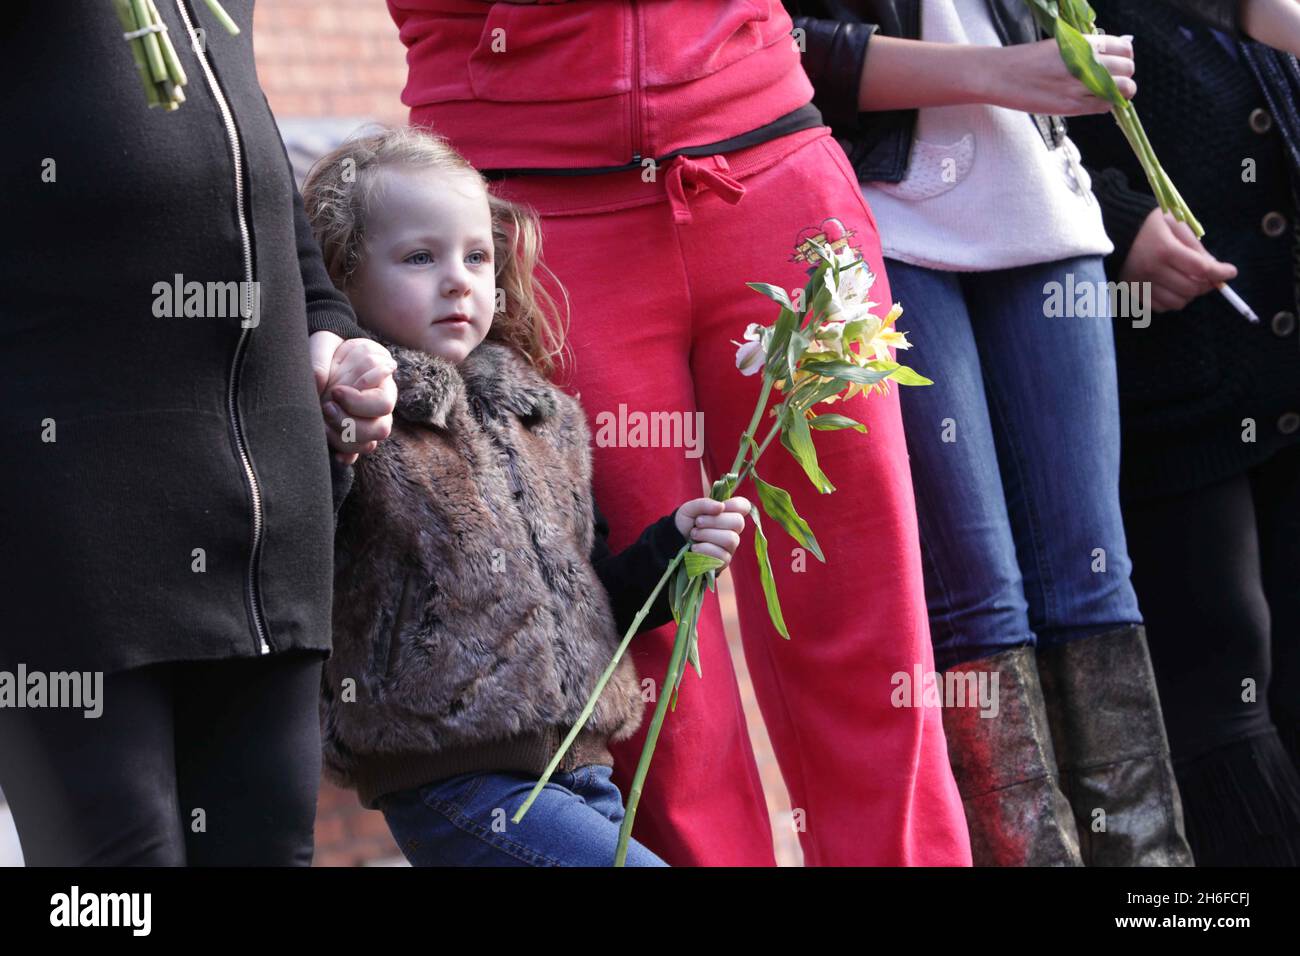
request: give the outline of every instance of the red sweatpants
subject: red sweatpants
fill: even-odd
[[[877,229],[846,156],[824,126],[717,157],[674,158],[647,184],[639,172],[567,177],[525,176],[496,184],[497,194],[532,205],[544,220],[543,259],[569,291],[574,370],[559,383],[582,401],[592,428],[595,493],[611,523],[611,548],[625,547],[650,522],[701,493],[700,458],[689,448],[605,444],[598,433],[601,413],[630,421],[657,412],[703,413],[703,459],[710,481],[729,468],[761,387],[760,376],[742,377],[734,365],[736,346],[749,322],[772,323],[776,306],[744,285],[749,280],[802,288],[810,265],[795,255],[796,243],[813,235],[858,248],[878,277],[871,299],[890,305]],[[764,524],[791,640],[783,640],[769,622],[748,527],[732,566],[747,665],[793,806],[807,865],[970,865],[970,851],[963,809],[949,766],[939,709],[891,705],[892,675],[933,669],[909,466],[895,388],[888,397],[857,398],[836,410],[868,424],[867,436],[851,430],[815,433],[821,466],[838,490],[821,496],[777,440],[760,459],[759,475],[790,492],[823,547],[825,566],[809,553],[801,565],[796,543],[772,520]],[[698,636],[703,680],[686,671],[676,711],[666,717],[634,825],[637,838],[673,865],[773,865],[771,828],[715,596],[709,594]],[[641,676],[662,684],[674,632],[668,626],[636,637],[630,648]],[[615,746],[615,780],[626,796],[644,740],[645,726],[633,739]],[[917,342],[911,355],[923,371],[926,342]],[[737,493],[758,500],[748,482]]]

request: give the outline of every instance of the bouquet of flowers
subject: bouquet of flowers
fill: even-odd
[[[737,351],[737,367],[743,375],[763,374],[762,389],[730,470],[712,484],[710,498],[726,501],[746,478],[753,482],[759,506],[752,512],[756,556],[769,615],[776,630],[789,640],[769,559],[760,511],[824,563],[825,559],[811,528],[796,510],[789,492],[761,479],[756,465],[777,435],[821,494],[836,490],[819,466],[812,432],[850,428],[865,433],[867,426],[845,415],[814,409],[872,391],[887,392],[889,380],[905,385],[929,385],[930,380],[894,360],[889,348],[909,349],[905,334],[893,328],[903,309],[896,302],[883,318],[871,311],[878,305],[867,298],[876,277],[848,244],[839,252],[813,238],[807,242],[820,262],[793,303],[784,289],[763,282],[746,284],[781,307],[775,323],[769,326],[750,324]],[[697,644],[697,627],[706,588],[716,591],[715,574],[722,561],[690,550],[690,542],[679,551],[632,622],[575,723],[531,793],[512,819],[519,823],[590,716],[603,689],[662,589],[668,586],[676,632],[667,672],[629,794],[614,865],[623,866],[640,795],[667,708],[674,709],[687,662],[702,677]],[[767,414],[772,423],[760,441],[757,437],[773,389],[783,397]]]
[[[1112,113],[1142,166],[1161,209],[1188,224],[1198,239],[1204,235],[1205,231],[1159,162],[1132,103],[1121,94],[1110,73],[1099,61],[1085,35],[1102,33],[1095,23],[1096,13],[1086,0],[1025,0],[1039,25],[1056,40],[1067,68],[1094,94],[1112,104]]]
[[[187,82],[187,77],[181,65],[164,23],[153,0],[112,0],[115,11],[125,31],[123,37],[129,44],[133,58],[144,85],[147,102],[150,108],[160,106],[167,111],[176,110],[185,98],[182,88]],[[239,28],[217,0],[205,0],[209,9],[231,36],[239,33]]]

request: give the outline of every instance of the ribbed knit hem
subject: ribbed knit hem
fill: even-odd
[[[358,325],[351,311],[327,304],[327,305],[308,308],[307,322],[310,334],[320,331],[330,331],[345,339],[372,337]]]
[[[472,746],[446,749],[430,753],[417,752],[401,754],[370,755],[360,761],[354,775],[359,801],[368,809],[378,809],[378,799],[386,793],[415,788],[463,773],[503,771],[516,771],[541,777],[570,728],[553,728],[545,732],[519,735],[509,739]],[[555,770],[561,773],[592,764],[613,766],[607,735],[584,732],[580,734]]]
[[[1300,866],[1300,777],[1274,730],[1270,730],[1215,749],[1188,760],[1176,760],[1174,766],[1183,807],[1187,837],[1198,866]]]

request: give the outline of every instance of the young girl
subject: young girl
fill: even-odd
[[[562,343],[551,300],[533,284],[541,243],[533,214],[490,194],[482,177],[439,136],[400,128],[349,141],[320,161],[305,184],[304,198],[333,281],[348,296],[363,327],[391,350],[399,393],[391,437],[351,470],[335,464],[338,489],[333,655],[324,667],[321,710],[325,766],[330,778],[357,790],[364,806],[381,809],[404,854],[415,865],[611,865],[624,812],[607,744],[628,738],[641,723],[645,703],[630,656],[624,657],[566,758],[522,821],[511,821],[585,703],[630,622],[689,535],[693,550],[730,562],[750,506],[745,498],[691,500],[650,526],[627,550],[612,555],[591,488],[590,434],[582,407],[545,378]],[[640,630],[671,621],[666,587]],[[667,864],[633,840],[626,861],[639,867]],[[363,394],[343,376],[339,395]]]

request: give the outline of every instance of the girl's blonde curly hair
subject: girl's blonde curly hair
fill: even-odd
[[[536,271],[545,269],[564,298],[567,316],[567,292],[541,260],[542,237],[539,220],[532,210],[492,194],[490,183],[440,135],[418,127],[383,127],[373,133],[352,137],[316,162],[301,189],[305,207],[333,284],[345,294],[361,258],[376,170],[386,166],[429,169],[470,177],[481,183],[487,195],[491,217],[497,289],[504,292],[504,309],[495,314],[487,337],[516,346],[543,375],[554,376],[566,347],[566,329],[554,298],[537,282]]]

